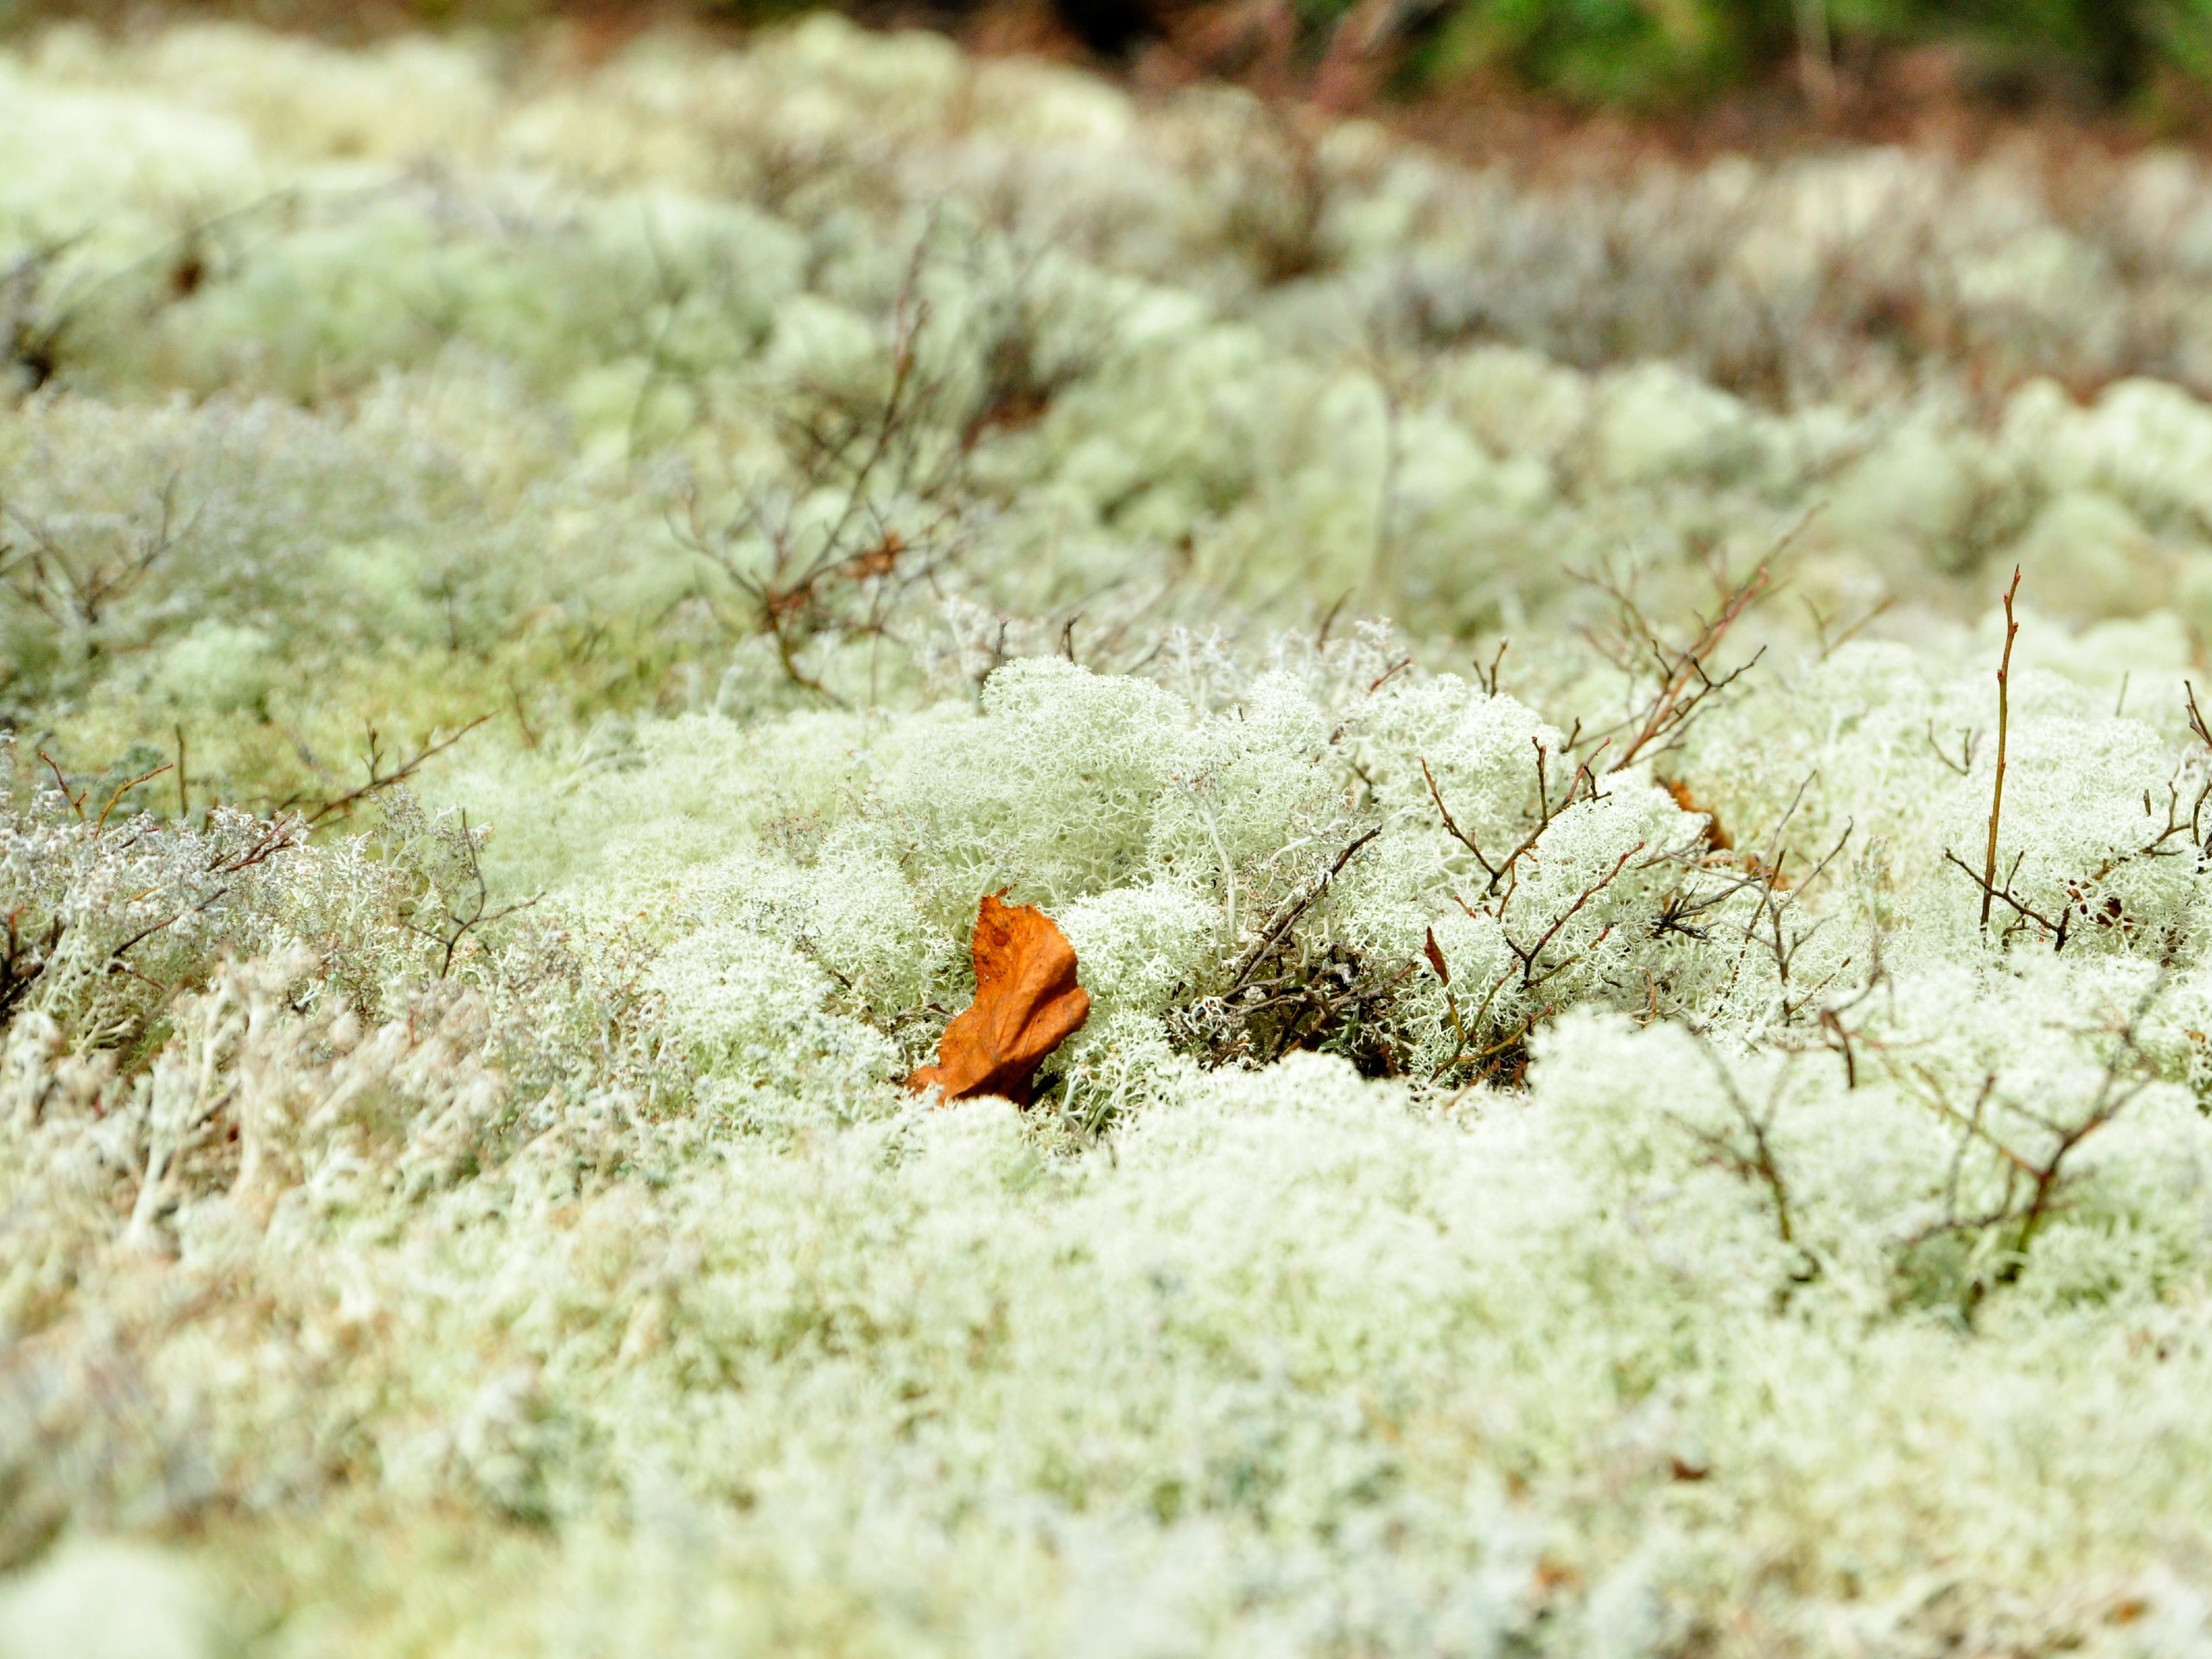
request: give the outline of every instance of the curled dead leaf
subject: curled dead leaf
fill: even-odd
[[[906,1085],[917,1092],[939,1085],[944,1102],[999,1095],[1025,1108],[1033,1099],[1036,1071],[1054,1049],[1084,1024],[1090,1010],[1090,995],[1077,983],[1077,962],[1074,950],[1054,922],[1034,906],[1008,906],[993,893],[982,899],[971,946],[977,988],[974,1003],[950,1023],[940,1042],[938,1064],[914,1071]]]

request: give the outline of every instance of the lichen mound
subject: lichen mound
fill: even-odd
[[[817,17],[728,47],[652,35],[596,57],[570,35],[334,49],[237,27],[44,34],[0,49],[0,1650],[230,1656],[2192,1654],[2212,1647],[2212,738],[2196,689],[2212,593],[2212,315],[2199,293],[2212,182],[2180,153],[2085,158],[2068,189],[2011,150],[1969,162],[1903,149],[1517,176],[1209,87],[1144,98],[1085,74]]]

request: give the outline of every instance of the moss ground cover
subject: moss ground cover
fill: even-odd
[[[657,35],[592,63],[545,41],[393,41],[350,54],[231,26],[29,36],[0,57],[0,1654],[2191,1654],[2212,1646],[2212,737],[2193,686],[2212,613],[2212,178],[2182,150],[2109,159],[1870,149],[1563,177],[1481,168],[1217,88],[1147,99],[1081,73],[816,17],[731,49]],[[969,937],[985,894],[1044,911],[1074,951],[1088,1011],[1016,1107],[905,1090],[976,990]]]

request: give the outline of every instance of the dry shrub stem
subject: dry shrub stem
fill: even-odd
[[[494,717],[490,713],[476,716],[443,739],[426,744],[410,757],[385,770],[381,735],[373,725],[367,728],[367,781],[355,789],[310,805],[299,795],[289,797],[271,808],[270,817],[280,817],[296,811],[310,830],[334,817],[348,816],[362,801],[406,781],[427,762],[450,749]]]
[[[1665,639],[1636,597],[1624,583],[1585,575],[1577,578],[1610,600],[1615,613],[1613,639],[1605,639],[1586,630],[1585,639],[1623,671],[1638,677],[1656,668],[1656,684],[1647,700],[1614,726],[1586,734],[1597,743],[1588,757],[1591,765],[1610,747],[1614,753],[1604,770],[1613,773],[1677,747],[1694,722],[1717,704],[1715,701],[1751,670],[1764,654],[1763,649],[1732,670],[1718,672],[1715,659],[1733,627],[1770,590],[1770,567],[1805,528],[1802,520],[1749,575],[1732,583],[1716,571],[1720,599],[1712,616],[1698,618],[1699,632],[1688,645],[1675,645]],[[1579,726],[1567,745],[1572,751],[1585,736]]]
[[[2003,792],[2006,772],[2009,714],[2009,671],[2018,626],[2015,613],[2015,597],[2022,579],[2018,565],[2003,598],[2006,630],[2000,664],[1997,673],[1999,700],[1997,744],[1993,797],[1983,874],[1980,925],[1986,932],[1989,925],[1995,884]]]

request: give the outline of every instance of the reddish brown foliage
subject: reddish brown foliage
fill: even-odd
[[[1432,927],[1427,930],[1424,949],[1424,955],[1440,980],[1448,988],[1452,980],[1447,962],[1442,952]]]
[[[938,1084],[945,1102],[999,1095],[1025,1108],[1032,1101],[1036,1071],[1056,1047],[1085,1022],[1090,1008],[1090,995],[1077,984],[1076,953],[1052,920],[1034,906],[1007,906],[995,893],[982,899],[971,946],[977,988],[974,1003],[950,1023],[940,1043],[938,1064],[914,1071],[906,1085],[917,1092]]]

